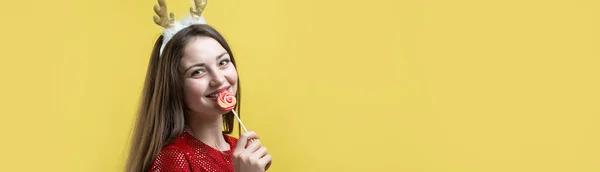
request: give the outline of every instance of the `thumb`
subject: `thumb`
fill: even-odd
[[[256,133],[252,131],[248,131],[248,132],[243,133],[238,140],[237,144],[236,142],[236,147],[234,150],[234,155],[240,154],[247,146],[249,140],[254,139],[258,139],[259,137]]]

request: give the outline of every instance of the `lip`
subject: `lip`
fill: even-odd
[[[226,90],[230,88],[230,86],[227,86],[220,88],[206,95],[207,96],[213,94],[219,93],[224,90]]]

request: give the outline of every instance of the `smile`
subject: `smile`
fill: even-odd
[[[215,100],[218,98],[219,93],[225,90],[227,90],[231,87],[230,86],[227,86],[220,88],[210,93],[209,95],[205,96],[206,97],[210,99]]]

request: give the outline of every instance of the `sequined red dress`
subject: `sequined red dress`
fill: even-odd
[[[230,146],[229,150],[221,152],[209,146],[192,136],[188,132],[184,131],[174,142],[162,148],[152,165],[151,172],[228,172],[232,172],[234,171],[233,167],[232,154],[237,142],[236,138],[224,134],[225,139]]]

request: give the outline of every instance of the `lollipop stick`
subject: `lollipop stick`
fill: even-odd
[[[234,115],[237,119],[240,125],[244,130],[246,133],[247,131],[247,129],[246,128],[239,117],[235,111],[236,110],[232,110],[232,111]]]

